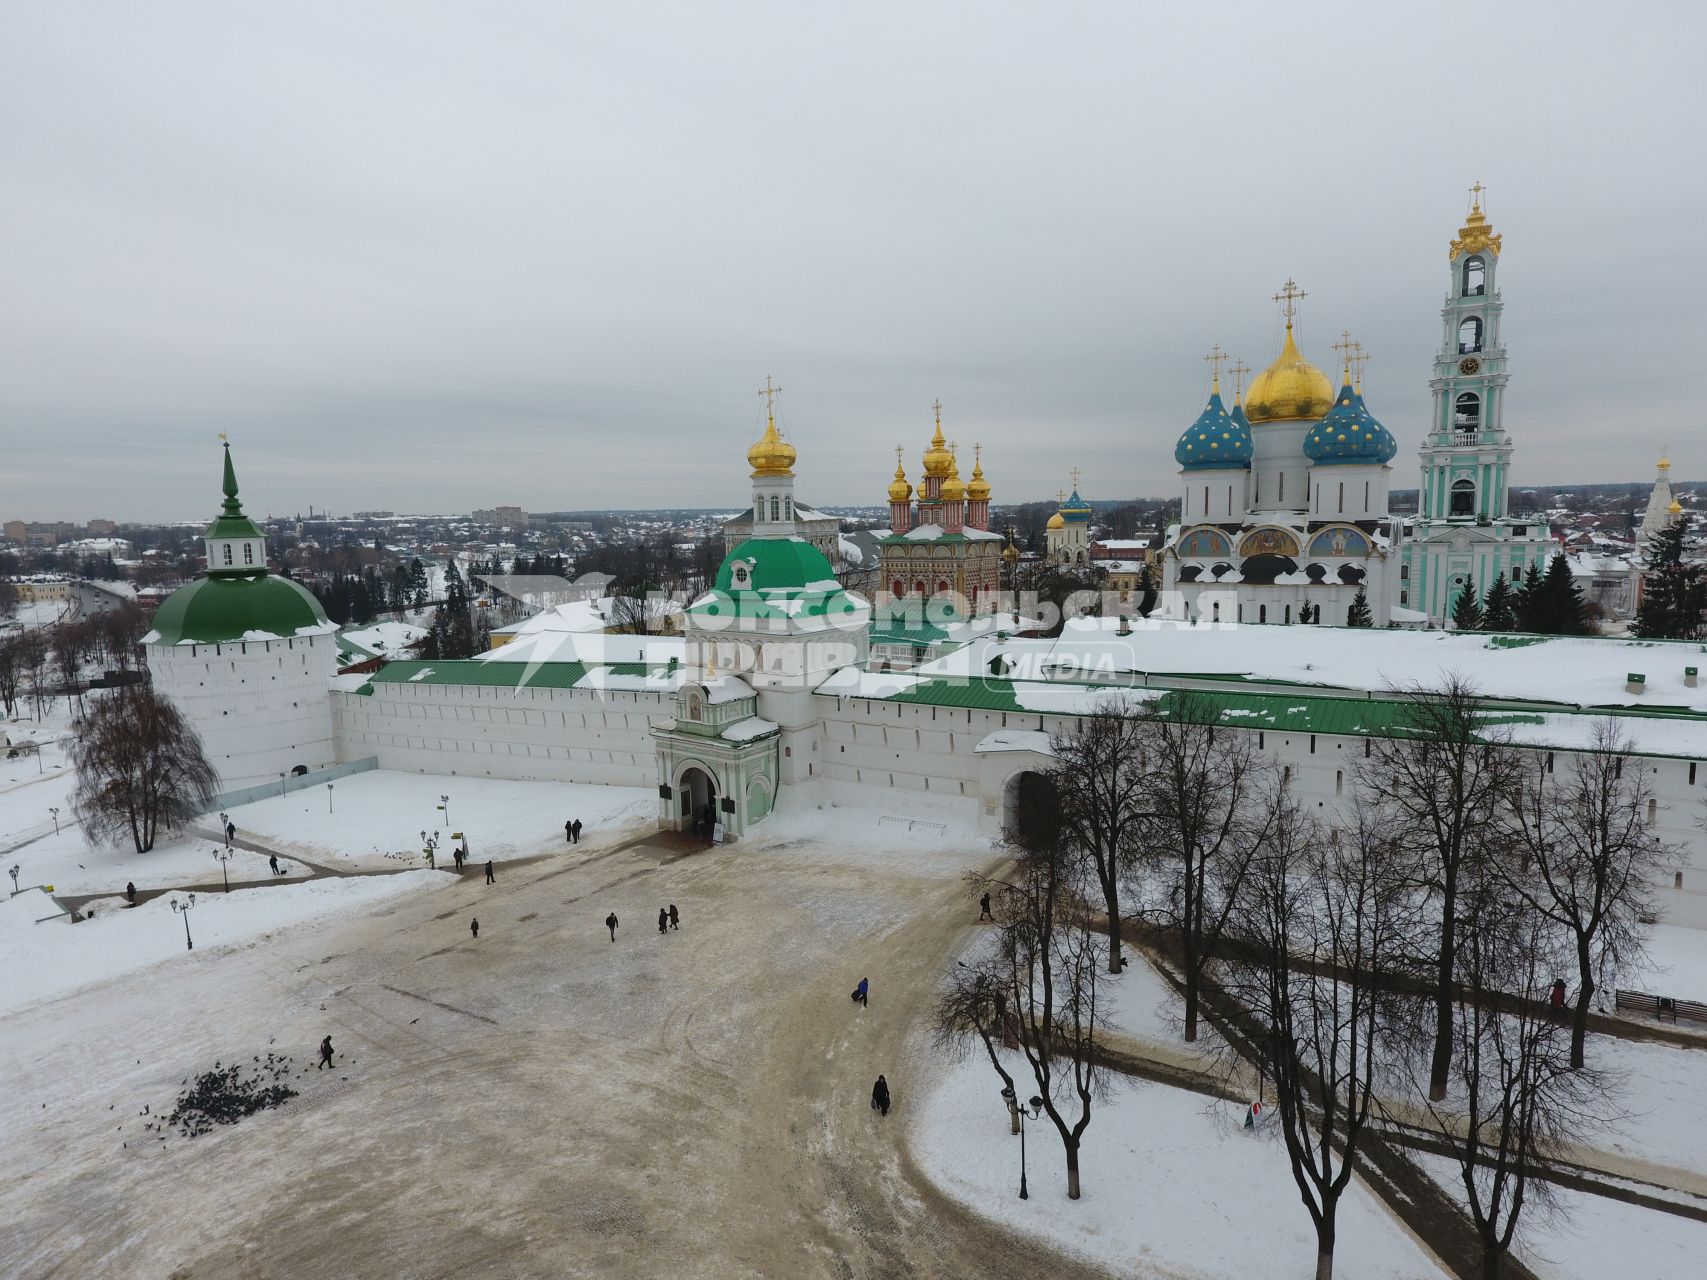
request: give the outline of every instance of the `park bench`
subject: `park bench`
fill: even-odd
[[[1670,1019],[1674,1022],[1683,1019],[1707,1024],[1707,1003],[1620,989],[1615,992],[1615,1008],[1619,1011],[1628,1011],[1652,1015],[1658,1020]]]

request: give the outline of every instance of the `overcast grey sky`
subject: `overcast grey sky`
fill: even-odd
[[[217,432],[230,433],[252,511],[742,504],[745,450],[762,423],[756,389],[775,374],[805,500],[880,502],[901,442],[916,473],[935,398],[961,444],[982,440],[996,502],[1049,496],[1076,464],[1091,498],[1174,492],[1173,441],[1200,409],[1215,341],[1260,369],[1279,349],[1273,293],[1291,275],[1307,290],[1300,330],[1306,356],[1328,369],[1342,328],[1366,342],[1368,403],[1400,439],[1395,484],[1412,485],[1452,238],[1478,179],[1506,248],[1500,263],[1518,482],[1646,478],[1667,441],[1681,477],[1707,476],[1699,414],[1707,275],[1702,4],[1375,5],[945,4],[197,3],[95,4],[6,4],[0,36],[0,518],[178,518],[208,515],[217,501]]]

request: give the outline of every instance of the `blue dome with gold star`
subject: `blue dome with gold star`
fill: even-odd
[[[1397,443],[1390,431],[1370,414],[1361,394],[1348,381],[1341,388],[1327,414],[1304,438],[1303,451],[1312,464],[1319,465],[1386,464],[1397,454]]]
[[[1248,468],[1253,456],[1253,444],[1250,426],[1242,410],[1236,407],[1231,415],[1224,406],[1217,388],[1212,391],[1204,410],[1179,439],[1175,451],[1176,460],[1182,468],[1190,470],[1234,468]]]

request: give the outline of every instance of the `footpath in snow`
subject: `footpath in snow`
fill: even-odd
[[[173,912],[167,895],[128,909],[118,899],[97,903],[94,917],[74,925],[64,918],[35,922],[57,909],[46,893],[27,891],[0,903],[0,970],[7,978],[0,986],[0,1016],[67,994],[82,986],[152,965],[190,962],[209,953],[259,941],[281,929],[360,907],[371,907],[403,895],[458,883],[453,873],[417,871],[391,876],[336,878],[220,893],[198,893],[187,918],[195,949],[186,948],[185,920]]]

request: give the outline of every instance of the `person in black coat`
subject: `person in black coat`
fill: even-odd
[[[991,897],[990,893],[986,891],[981,895],[980,902],[981,913],[979,919],[981,921],[986,919],[993,920],[993,915],[991,911]]]
[[[566,820],[564,826],[566,843],[573,843],[574,838],[573,827],[573,820]]]
[[[320,1060],[316,1069],[323,1069],[332,1065],[334,1051],[331,1036],[327,1035],[319,1045]]]
[[[128,903],[134,906],[136,898],[136,889],[133,882],[127,882],[125,894]]]
[[[666,909],[661,907],[658,913],[658,929],[661,935],[667,933],[668,929],[668,913]]]
[[[572,835],[573,843],[578,844],[582,829],[582,822],[578,819],[574,819],[572,825]]]
[[[891,1103],[890,1091],[885,1077],[880,1074],[872,1089],[871,1102],[872,1108],[880,1111],[881,1115],[887,1116]]]
[[[679,917],[677,908],[674,903],[668,905],[668,920],[670,928],[674,930],[679,930]]]
[[[605,923],[610,933],[611,940],[614,944],[616,932],[619,922],[616,914],[613,910],[605,919]]]
[[[479,935],[479,923],[477,918],[471,918],[471,932],[473,939],[477,940]]]
[[[489,859],[485,864],[485,884],[495,884],[494,867],[493,861]]]

